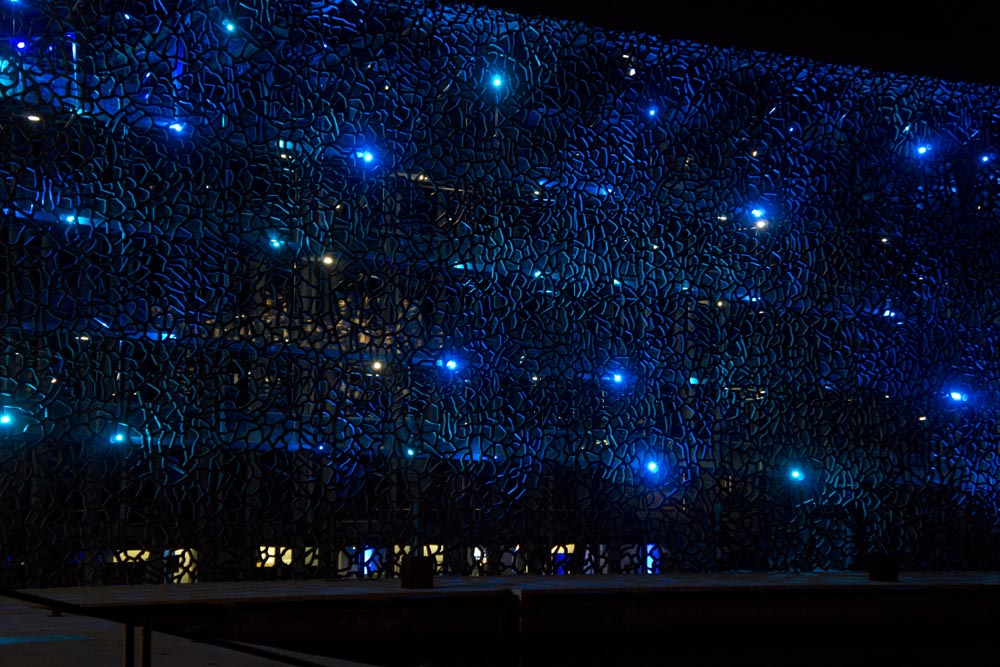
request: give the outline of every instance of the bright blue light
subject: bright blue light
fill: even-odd
[[[17,41],[15,45],[18,50],[22,50],[26,48],[26,42],[24,41]]]
[[[804,474],[799,468],[794,468],[790,471],[789,476],[793,481],[802,481],[804,478]]]
[[[270,245],[274,248],[279,248],[283,245],[283,241],[282,241],[278,239],[270,239]]]
[[[620,373],[613,373],[612,378],[613,382],[618,383],[619,383],[623,382],[624,378],[622,374]]]
[[[930,146],[926,145],[922,145],[917,148],[917,152],[918,154],[923,155],[930,151]]]
[[[503,85],[503,80],[501,76],[497,75],[493,77],[491,82],[493,87],[498,88]]]
[[[116,443],[121,443],[125,441],[125,435],[121,433],[117,433],[112,437],[111,442]]]
[[[457,361],[452,359],[448,359],[444,364],[447,369],[453,371],[457,369],[458,365]]]
[[[960,401],[964,402],[968,400],[968,395],[964,393],[957,391],[952,391],[948,394],[950,398],[955,401]]]
[[[543,273],[539,270],[537,270],[533,272],[533,277],[537,278],[541,276],[542,274]]]
[[[646,465],[647,470],[651,473],[657,473],[659,469],[658,463],[654,461],[649,461]]]
[[[986,163],[990,161],[991,157],[988,155],[982,155],[981,158],[981,162]]]
[[[761,218],[765,215],[763,209],[757,208],[754,209],[752,209],[751,214],[754,218]]]
[[[409,457],[414,457],[415,453],[414,449],[410,448],[409,447],[406,451],[406,455]]]
[[[223,23],[224,27],[227,32],[234,32],[236,28],[236,26],[232,21],[228,20]]]
[[[647,111],[647,112],[650,117],[654,117],[657,113],[657,108],[655,107],[650,107]]]
[[[181,123],[176,123],[176,122],[169,125],[169,129],[175,132],[180,132],[184,129],[185,125]]]
[[[694,385],[699,385],[700,383],[699,379],[696,377],[693,377],[693,376],[689,378],[689,384]]]
[[[365,151],[362,156],[364,161],[368,163],[372,162],[374,158],[373,154],[369,151]]]
[[[10,425],[12,422],[12,418],[11,416],[7,414],[3,414],[0,418],[0,425]]]
[[[72,223],[76,221],[76,216],[72,214],[66,216],[66,218],[65,218],[67,222]]]

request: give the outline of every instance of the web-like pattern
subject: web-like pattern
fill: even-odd
[[[423,549],[449,574],[847,568],[867,552],[902,551],[904,568],[996,568],[1000,311],[997,248],[1000,91],[987,87],[876,73],[763,54],[726,50],[434,2],[271,1],[85,2],[24,0],[0,3],[0,584],[22,584],[394,575],[402,554]]]

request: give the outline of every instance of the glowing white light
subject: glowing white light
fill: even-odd
[[[646,465],[647,470],[651,473],[657,473],[659,469],[659,465],[654,461],[649,461]]]
[[[950,398],[955,401],[960,401],[964,402],[968,400],[968,395],[964,393],[957,391],[951,391],[949,394]]]
[[[415,453],[414,449],[410,448],[409,447],[406,451],[407,456],[411,457],[415,455]]]
[[[124,442],[125,438],[124,434],[120,433],[116,433],[112,438],[112,442],[117,443],[119,443]]]
[[[656,107],[650,107],[647,112],[650,117],[656,116],[657,112],[657,111]]]
[[[364,151],[361,156],[365,163],[370,163],[373,161],[374,157],[373,153],[369,151]]]
[[[917,148],[917,153],[921,155],[923,155],[930,151],[930,147],[926,145],[922,145]]]
[[[371,368],[376,371],[379,371],[383,369],[384,365],[381,361],[375,361],[371,364]]]
[[[282,240],[276,239],[270,239],[270,245],[274,248],[280,248],[283,244]]]
[[[990,161],[991,157],[988,155],[982,155],[981,158],[981,162],[986,163]]]
[[[9,415],[5,414],[1,416],[0,417],[0,424],[4,425],[8,425],[12,423],[12,417]]]
[[[763,219],[756,221],[755,226],[758,229],[763,229],[767,227],[768,225],[768,221]]]
[[[20,50],[22,50],[26,48],[26,42],[22,41],[18,41],[16,44],[16,48]]]
[[[66,216],[66,221],[71,223],[75,222],[76,218],[76,216],[72,214]]]
[[[226,31],[229,32],[234,32],[236,28],[236,26],[232,21],[228,20],[226,21],[225,21],[223,25]]]
[[[620,373],[613,373],[612,378],[613,382],[618,383],[624,382],[623,381],[623,375]]]
[[[634,68],[630,68],[628,71],[628,75],[630,76],[634,76],[636,73],[636,69]]]
[[[760,218],[763,217],[764,213],[763,209],[757,208],[751,210],[751,215],[756,218]]]
[[[534,271],[533,276],[536,278],[540,277],[542,274],[543,273],[539,270],[535,270],[537,271]]]
[[[322,258],[321,261],[324,265],[332,265],[334,262],[334,258],[328,255]]]
[[[800,481],[804,479],[804,473],[800,469],[795,468],[790,471],[789,475],[792,480],[796,481]]]
[[[41,121],[41,117],[36,115],[27,115],[27,120],[31,122],[39,122]]]
[[[175,122],[167,126],[169,129],[175,132],[180,132],[185,128],[184,124]]]
[[[493,87],[497,88],[501,87],[503,83],[503,79],[499,75],[492,77],[492,82],[491,82]]]
[[[445,362],[445,367],[449,370],[456,370],[458,366],[458,365],[457,361],[450,359]]]

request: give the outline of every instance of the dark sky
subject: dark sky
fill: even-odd
[[[643,0],[463,0],[467,4],[504,8],[521,14],[552,16],[613,28],[653,33],[668,39],[686,39],[705,43],[805,56],[822,61],[865,66],[883,70],[1000,85],[1000,28],[986,12],[987,2],[929,0],[925,3],[848,0],[841,2],[816,1],[762,0],[736,3],[717,0],[668,0],[660,2]]]

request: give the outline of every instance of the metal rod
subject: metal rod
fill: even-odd
[[[135,667],[135,644],[134,625],[127,623],[123,623],[123,667]]]
[[[141,652],[140,667],[151,667],[151,651],[152,645],[151,628],[147,625],[141,625]]]

